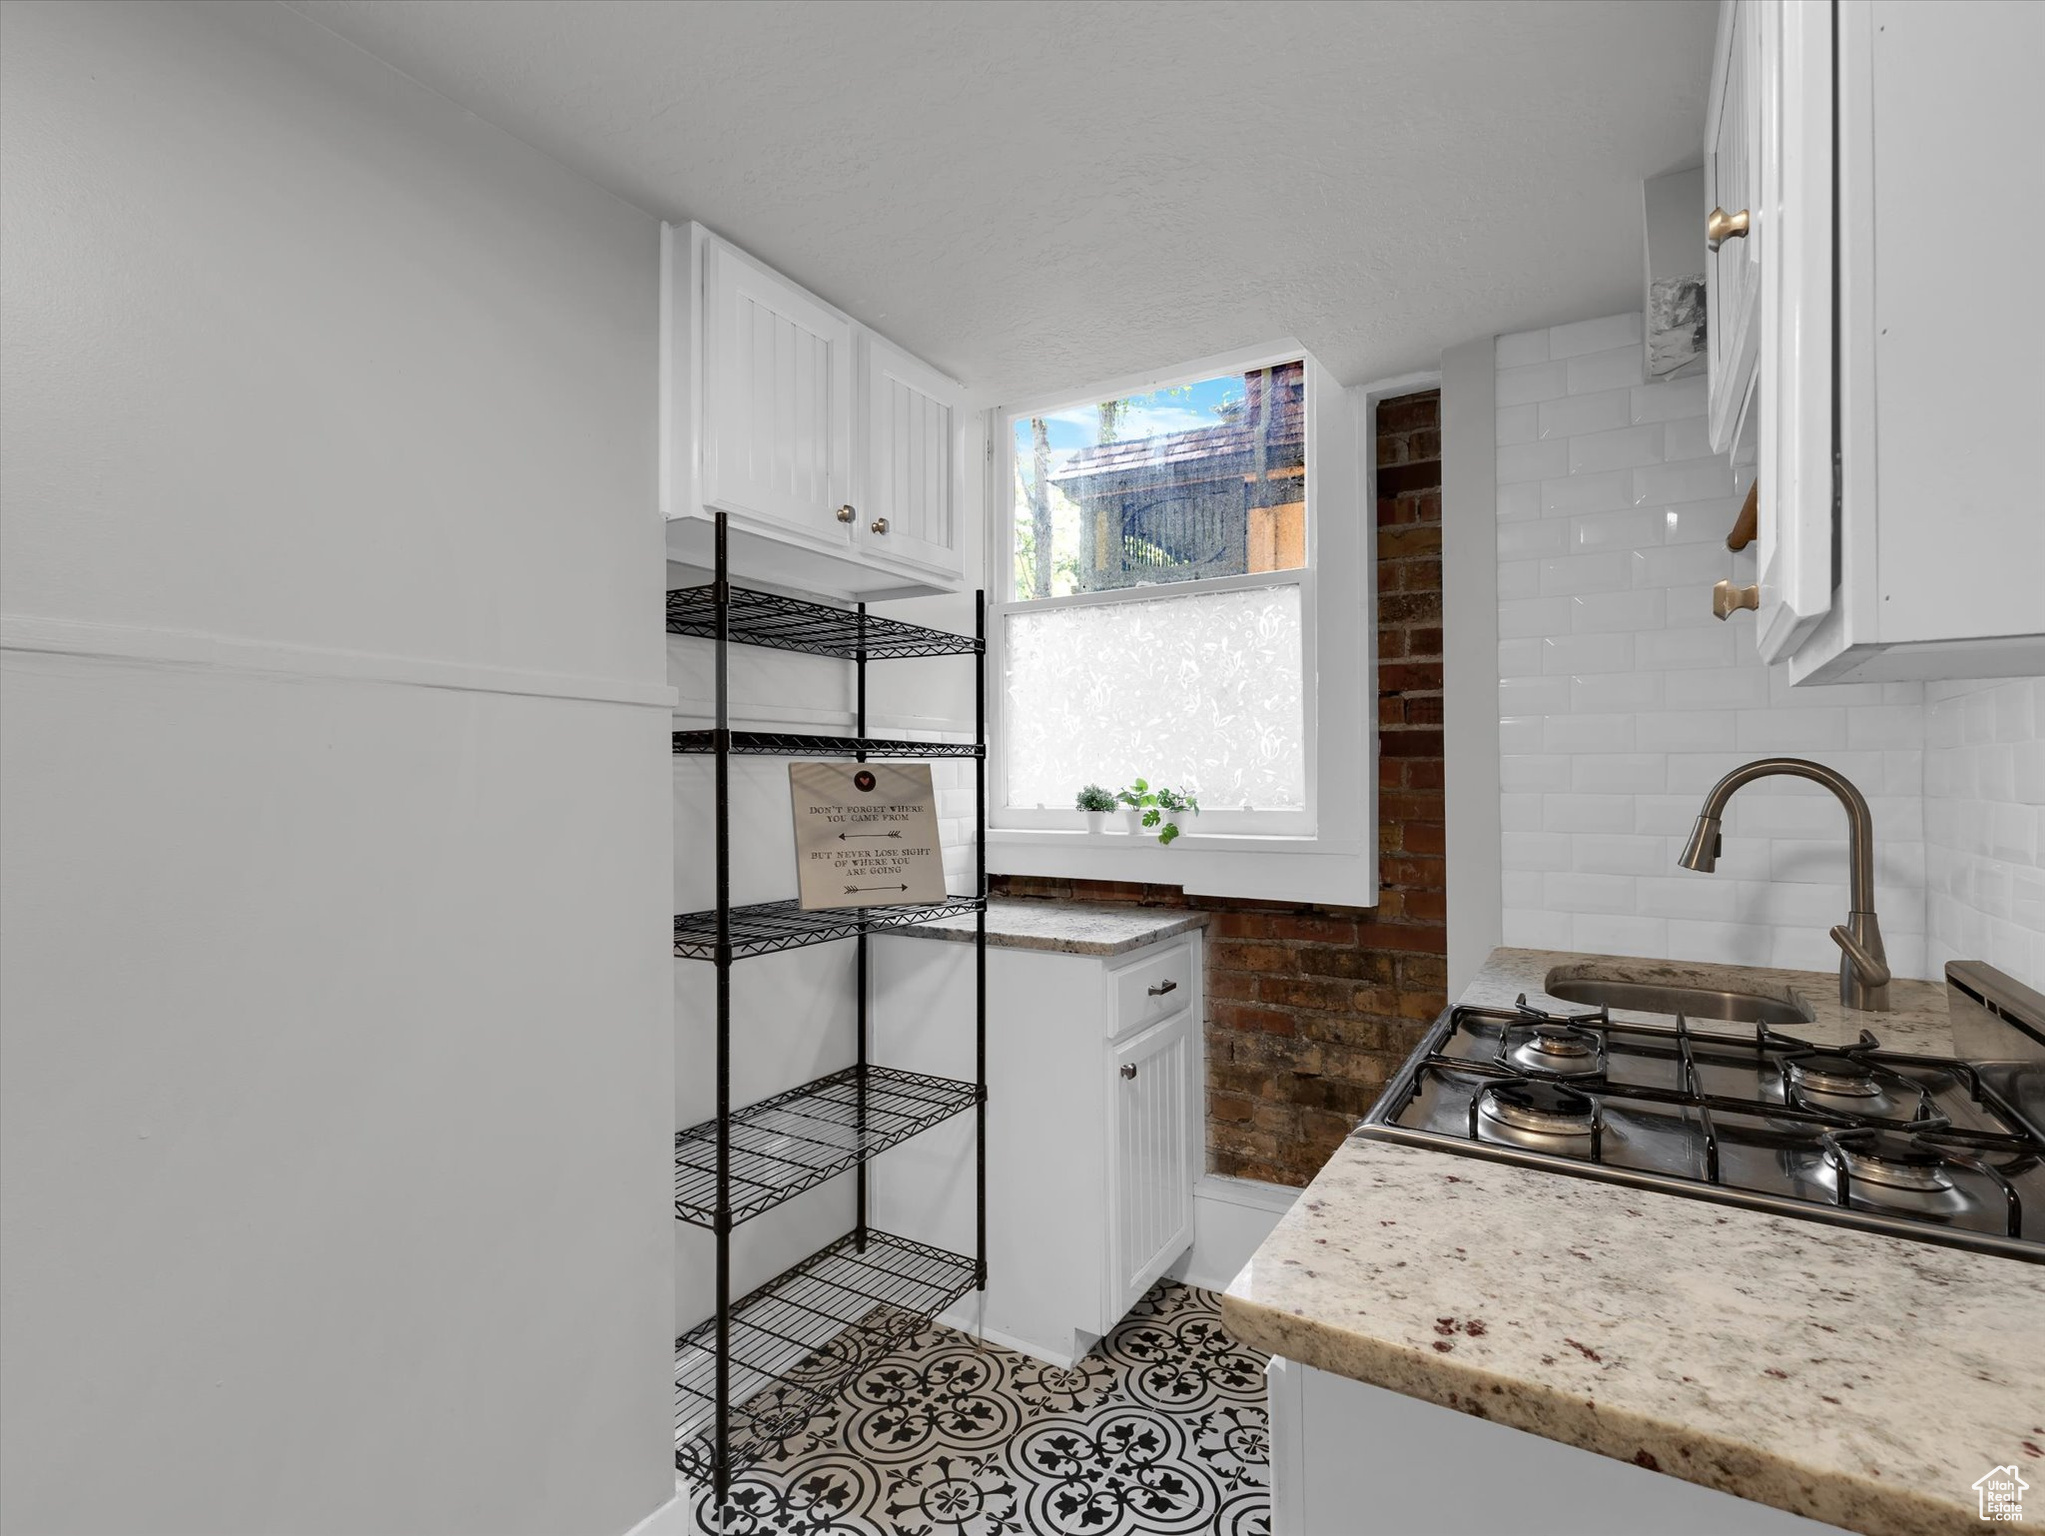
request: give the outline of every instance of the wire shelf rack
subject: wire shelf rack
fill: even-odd
[[[803,1432],[812,1417],[871,1363],[920,1333],[934,1317],[976,1285],[974,1260],[869,1228],[862,1252],[855,1233],[845,1236],[739,1301],[730,1311],[727,1399],[731,1405],[726,1471]],[[717,1398],[716,1319],[712,1319],[676,1340],[675,1383],[676,1466],[685,1476],[708,1480],[716,1469],[715,1422]]]
[[[976,743],[917,741],[912,740],[783,733],[731,732],[729,750],[732,755],[944,759],[984,757],[984,748]],[[671,751],[675,754],[715,754],[717,733],[711,730],[673,731]]]
[[[985,648],[980,639],[755,590],[731,587],[727,634],[733,642],[851,660],[873,660],[976,654]],[[672,634],[709,638],[716,636],[715,587],[709,584],[668,591],[666,631]]]
[[[979,1103],[980,1091],[975,1083],[876,1066],[854,1066],[784,1092],[732,1114],[729,1121],[731,1222],[741,1223]],[[678,1133],[675,1139],[675,1212],[682,1220],[716,1230],[718,1121],[712,1120]]]
[[[794,899],[730,908],[729,929],[734,959],[781,951],[887,929],[978,912],[984,903],[977,897],[952,897],[941,903],[804,911]],[[675,915],[673,952],[676,957],[715,961],[717,945],[717,911],[713,909]]]

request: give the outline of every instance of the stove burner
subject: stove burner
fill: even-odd
[[[1825,1136],[1828,1159],[1843,1167],[1851,1183],[1879,1185],[1887,1189],[1936,1194],[1955,1188],[1946,1170],[1951,1164],[1946,1155],[1920,1138],[1900,1131],[1856,1130]]]
[[[1550,1082],[1518,1080],[1495,1084],[1483,1092],[1480,1108],[1485,1118],[1516,1131],[1561,1138],[1590,1137],[1598,1117],[1594,1100],[1569,1088]]]
[[[1787,1062],[1787,1073],[1792,1086],[1808,1095],[1841,1098],[1873,1098],[1880,1096],[1881,1088],[1874,1067],[1856,1057],[1837,1052],[1816,1052]]]
[[[1593,1074],[1603,1070],[1604,1041],[1597,1031],[1566,1022],[1549,1020],[1531,1025],[1527,1036],[1508,1051],[1508,1061],[1524,1070],[1553,1075]]]

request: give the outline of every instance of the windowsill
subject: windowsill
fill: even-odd
[[[1369,907],[1376,904],[1376,848],[1370,845],[1310,837],[1188,833],[1166,846],[1152,838],[1077,830],[990,828],[987,834],[988,870],[1001,874],[1175,885],[1189,894]]]

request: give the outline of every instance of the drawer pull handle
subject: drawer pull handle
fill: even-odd
[[[1745,238],[1749,232],[1749,212],[1745,210],[1729,215],[1721,208],[1714,207],[1707,221],[1707,236],[1709,249],[1716,252],[1726,239]]]
[[[1137,1064],[1132,1063],[1121,1065],[1120,1074],[1124,1079],[1133,1080],[1138,1074]]]
[[[835,517],[840,523],[849,524],[853,522],[857,514],[855,508],[849,504],[839,505],[835,512]]]
[[[882,517],[874,520],[870,525],[870,531],[878,535],[886,535],[889,530],[888,518]]]
[[[1159,996],[1169,993],[1177,989],[1178,983],[1172,979],[1168,979],[1160,983],[1151,986],[1147,989],[1148,995]]]

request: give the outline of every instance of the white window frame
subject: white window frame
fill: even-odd
[[[1376,625],[1374,501],[1362,493],[1372,473],[1369,416],[1374,400],[1351,396],[1306,349],[1290,339],[1195,361],[1168,371],[1125,377],[995,408],[988,416],[986,580],[988,605],[989,868],[997,873],[1173,884],[1190,893],[1374,906],[1377,897],[1375,646]],[[1077,809],[1008,807],[1005,782],[1005,635],[1009,614],[1290,585],[1298,588],[1301,602],[1306,808],[1299,812],[1203,809],[1193,831],[1166,848],[1151,837],[1089,832]],[[1015,421],[1084,402],[1119,398],[1297,360],[1305,362],[1306,567],[1294,571],[1264,572],[1026,601],[1014,600],[1015,479],[1012,460]],[[1322,688],[1322,676],[1354,682]]]

